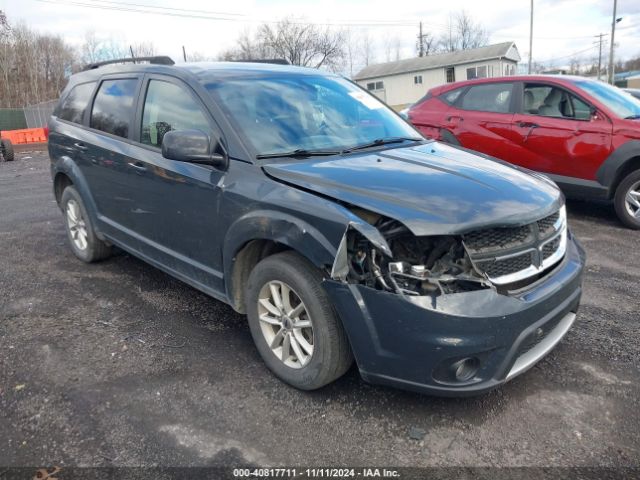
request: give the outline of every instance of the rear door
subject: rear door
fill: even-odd
[[[470,86],[460,96],[446,113],[444,127],[451,132],[462,146],[474,150],[503,159],[509,156],[513,141],[512,130],[513,111],[514,105],[513,100],[514,82],[496,82],[494,83],[483,83]]]
[[[601,112],[594,113],[594,108],[586,98],[582,97],[558,84],[543,82],[519,83],[518,94],[518,110],[513,119],[513,129],[516,147],[507,160],[528,168],[558,176],[575,177],[585,179],[594,179],[596,169],[609,154],[611,142],[612,125],[606,116]]]
[[[117,225],[124,225],[129,211],[136,209],[129,191],[126,175],[128,168],[128,159],[132,147],[132,129],[135,113],[135,106],[141,84],[142,75],[137,74],[104,76],[99,83],[85,122],[89,127],[77,141],[76,146],[81,152],[79,165],[90,187],[97,209],[99,229],[130,247],[135,249],[135,241],[123,230],[113,227]]]

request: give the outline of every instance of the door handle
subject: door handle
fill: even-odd
[[[539,126],[538,124],[530,122],[520,122],[516,125],[519,127],[523,128],[527,128],[527,127],[532,129],[534,128],[538,128]]]
[[[453,120],[457,120],[461,122],[465,119],[459,116],[450,116],[445,119],[449,122],[451,122]]]
[[[142,173],[147,171],[147,167],[142,164],[139,162],[135,163],[133,162],[129,162],[128,165],[134,169],[137,173]]]
[[[75,144],[74,142],[74,147],[81,151],[87,151],[88,149],[88,147],[82,143],[80,142],[76,142]]]

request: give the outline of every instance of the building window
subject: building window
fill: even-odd
[[[375,83],[375,89],[378,90],[382,90],[384,89],[384,85],[382,81],[379,81]]]
[[[366,88],[370,91],[375,90],[375,83],[371,82],[372,83],[367,83]]]
[[[366,85],[367,90],[372,91],[383,90],[384,86],[383,81],[379,81],[375,82],[371,82]]]
[[[414,84],[418,85],[423,83],[422,79],[422,75],[416,75],[418,76],[414,76]]]
[[[447,83],[451,83],[455,82],[455,71],[454,67],[450,67],[446,69],[446,81]]]
[[[487,78],[487,66],[485,65],[486,66],[472,67],[466,69],[467,77],[468,80],[472,79],[481,78]]]

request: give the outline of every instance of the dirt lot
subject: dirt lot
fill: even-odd
[[[67,245],[61,215],[52,197],[48,158],[45,153],[21,152],[14,163],[0,163],[0,465],[237,465],[249,462],[261,465],[530,466],[627,466],[640,464],[640,294],[640,233],[622,228],[609,205],[569,202],[570,223],[589,254],[583,303],[577,324],[554,352],[528,373],[488,395],[464,399],[435,398],[365,384],[354,369],[336,383],[318,392],[302,393],[284,385],[267,371],[253,346],[245,319],[224,305],[124,253],[100,264],[86,265],[75,259]],[[408,435],[413,427],[426,431],[423,440],[414,440]]]

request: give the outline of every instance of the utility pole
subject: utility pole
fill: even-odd
[[[595,35],[596,38],[598,38],[597,42],[599,45],[598,67],[598,80],[601,80],[602,58],[603,37],[607,36],[609,34],[601,33],[599,35]]]
[[[609,62],[608,83],[612,85],[614,84],[614,56],[615,34],[615,27],[618,21],[616,17],[617,13],[617,0],[614,0],[611,35],[610,54]]]
[[[423,30],[423,25],[422,21],[420,21],[419,26],[418,45],[419,57],[423,57],[424,55],[424,48],[423,37],[424,39]]]
[[[528,74],[532,74],[532,56],[533,34],[533,26],[534,4],[534,0],[531,0],[530,5],[530,24],[529,47],[529,53],[528,70]]]

